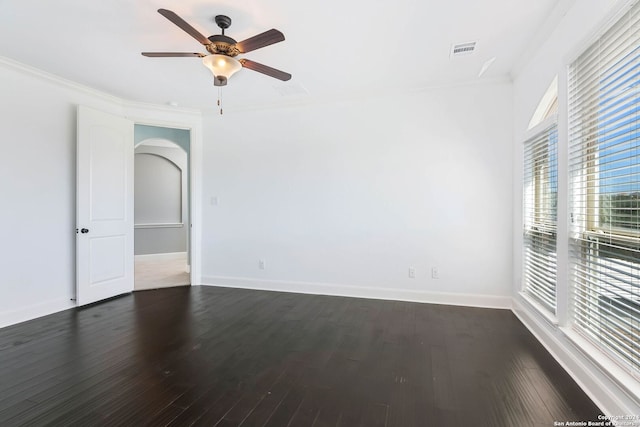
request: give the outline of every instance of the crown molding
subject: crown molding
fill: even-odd
[[[178,114],[194,116],[201,116],[201,109],[196,109],[147,103],[128,100],[73,81],[42,70],[6,57],[0,56],[0,66],[26,74],[52,84],[96,97],[124,108],[131,109],[138,109],[173,114]]]
[[[15,70],[47,82],[53,84],[97,97],[103,100],[123,106],[124,104],[122,99],[113,95],[98,90],[93,88],[61,77],[56,75],[14,60],[9,58],[0,56],[0,65],[8,69]]]
[[[306,107],[316,105],[330,105],[343,102],[365,101],[380,98],[381,94],[385,96],[407,96],[416,95],[435,90],[501,84],[511,84],[512,80],[509,74],[492,78],[479,78],[454,82],[437,82],[379,87],[369,87],[337,94],[333,93],[327,93],[315,96],[306,96],[289,100],[280,100],[276,102],[261,102],[225,107],[225,114],[264,110]],[[217,110],[213,108],[196,108],[178,107],[127,100],[39,69],[19,62],[12,59],[0,56],[0,66],[21,72],[50,83],[96,97],[128,110],[131,116],[137,116],[135,110],[150,111],[172,115],[180,115],[200,118],[204,114],[214,114]]]

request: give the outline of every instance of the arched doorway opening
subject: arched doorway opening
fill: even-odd
[[[135,166],[135,206],[134,210],[135,226],[134,248],[135,256],[135,291],[141,290],[190,285],[190,233],[189,156],[189,132],[183,130],[136,125]],[[182,137],[174,135],[176,131],[185,133]]]

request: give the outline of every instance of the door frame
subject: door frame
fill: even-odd
[[[190,215],[191,223],[186,225],[189,227],[189,251],[191,260],[190,271],[190,286],[200,285],[201,269],[201,232],[202,216],[201,212],[202,158],[202,141],[201,122],[198,120],[188,120],[180,122],[150,119],[125,114],[125,117],[134,122],[134,125],[142,125],[186,130],[190,131],[190,149],[188,167],[189,184],[190,202],[188,207]],[[135,145],[132,140],[131,149],[135,151]]]

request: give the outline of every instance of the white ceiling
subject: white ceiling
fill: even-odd
[[[183,0],[179,2],[164,0],[0,0],[0,55],[128,100],[160,104],[174,102],[183,107],[213,109],[217,95],[212,76],[198,58],[147,58],[140,55],[141,51],[170,51],[205,52],[201,45],[157,12],[158,7],[172,10],[206,36],[220,33],[212,18],[218,14],[229,15],[234,23],[225,33],[239,41],[274,27],[285,33],[286,41],[243,55],[247,58],[291,73],[294,77],[287,83],[244,69],[233,76],[223,91],[225,106],[250,106],[347,95],[473,81],[486,61],[497,57],[482,79],[506,77],[530,44],[537,30],[552,13],[559,0],[399,0],[384,2],[361,0],[245,0]],[[477,48],[474,54],[450,60],[449,55],[452,44],[477,40]]]

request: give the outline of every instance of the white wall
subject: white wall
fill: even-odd
[[[183,149],[167,140],[160,140],[168,146],[158,146],[159,142],[149,141],[136,146],[135,153],[135,255],[166,253],[187,252],[187,247],[189,223],[188,204],[188,161],[187,154]]]
[[[2,185],[0,220],[2,227],[0,263],[2,273],[0,305],[0,326],[73,306],[75,279],[75,197],[76,105],[82,104],[116,114],[122,114],[122,109],[114,100],[37,77],[0,62],[0,92],[2,96],[0,115],[4,153],[0,158],[0,181]]]
[[[157,223],[163,224],[170,223],[179,223],[183,222],[182,207],[182,170],[174,163],[165,157],[156,154],[136,152],[136,202],[137,206],[136,213],[136,223],[144,224]]]
[[[411,94],[374,97],[319,105],[211,115],[204,120],[204,161],[207,166],[203,182],[203,282],[208,284],[465,304],[510,307],[512,267],[511,243],[512,199],[512,91],[509,82],[490,83],[425,90]],[[438,267],[440,279],[431,278],[431,267]],[[408,278],[408,267],[416,268],[416,279]],[[266,261],[266,269],[259,270],[260,258]]]
[[[76,306],[72,300],[75,293],[75,234],[76,108],[81,104],[114,114],[127,116],[138,122],[149,124],[161,124],[192,129],[193,135],[194,174],[196,178],[192,184],[195,204],[199,206],[201,119],[199,112],[169,109],[131,103],[67,81],[0,57],[0,125],[4,155],[0,157],[0,198],[3,204],[0,210],[1,232],[0,270],[3,276],[0,282],[0,327]],[[194,229],[199,232],[199,208]],[[200,245],[198,235],[193,245]],[[198,263],[193,273],[199,275]]]
[[[514,242],[513,247],[515,268],[513,281],[514,311],[603,410],[609,415],[640,414],[640,403],[634,395],[633,389],[640,390],[639,382],[633,379],[612,364],[595,349],[586,347],[582,350],[575,344],[581,340],[571,330],[569,311],[570,306],[567,282],[569,273],[568,250],[567,130],[566,120],[567,102],[567,64],[581,52],[628,1],[580,0],[572,3],[552,32],[538,35],[544,40],[535,51],[527,53],[529,58],[514,80],[514,131],[515,147],[513,160],[514,164]],[[558,219],[558,319],[548,319],[539,315],[520,293],[522,278],[522,144],[525,139],[528,123],[550,82],[557,73],[559,92]]]

